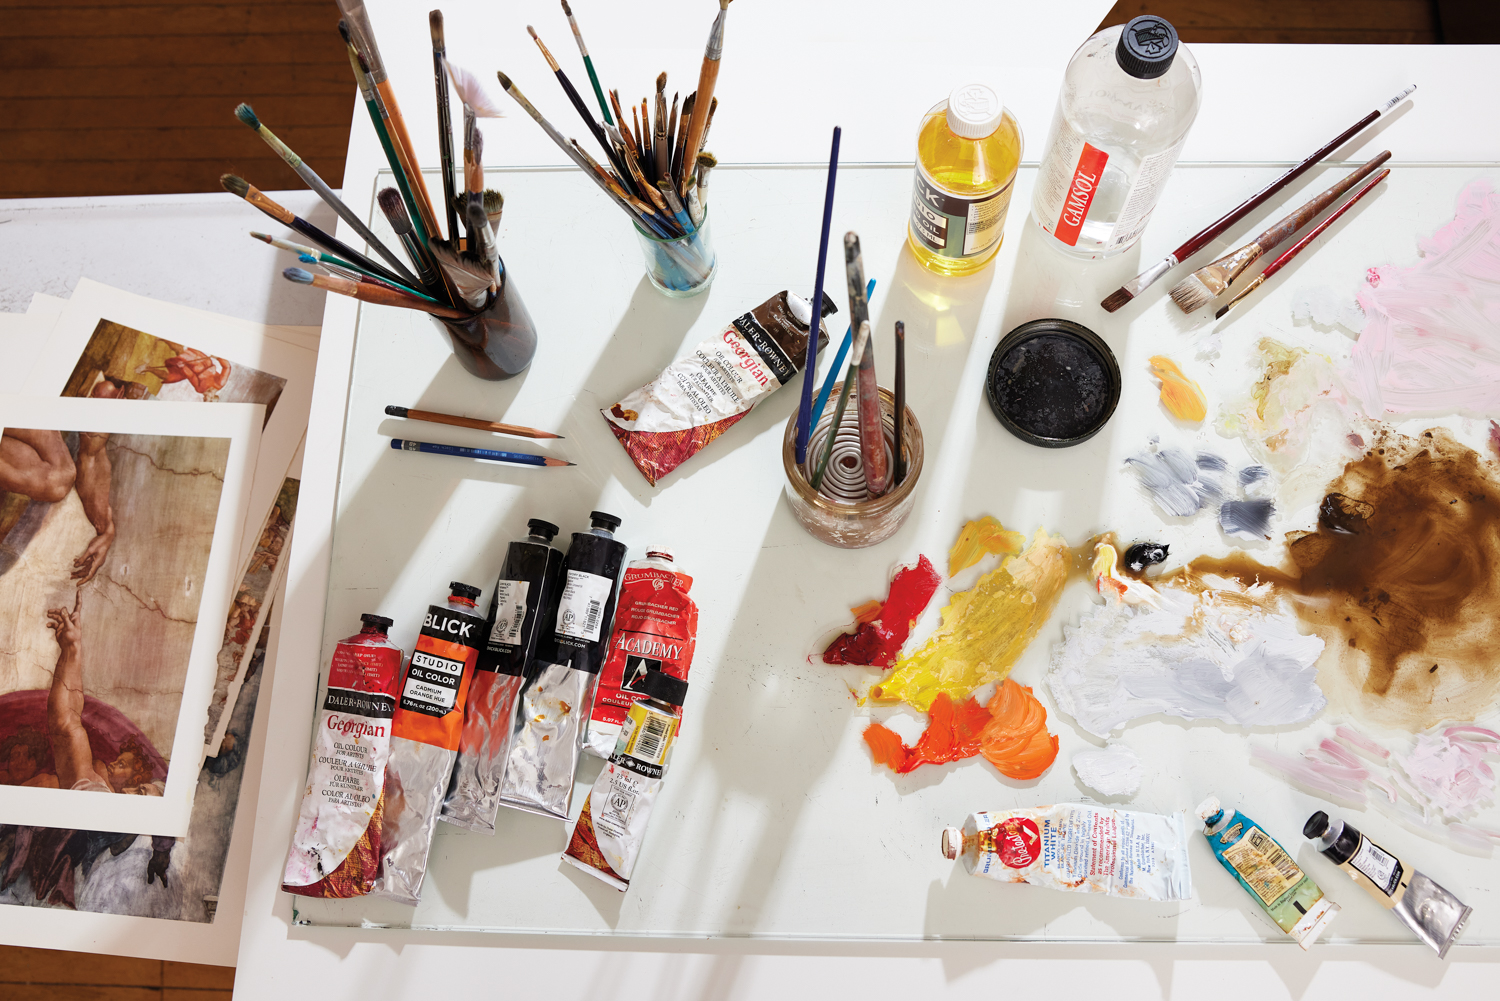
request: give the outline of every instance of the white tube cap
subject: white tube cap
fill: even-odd
[[[941,846],[944,857],[950,860],[957,859],[961,850],[963,838],[963,833],[961,829],[954,827],[947,827],[942,830]]]
[[[960,137],[971,139],[981,139],[993,134],[1000,124],[1004,109],[999,97],[992,89],[983,84],[974,83],[958,87],[951,92],[948,99],[947,120],[950,130]]]

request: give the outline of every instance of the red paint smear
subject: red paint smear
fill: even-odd
[[[915,567],[903,567],[892,579],[887,600],[873,617],[866,620],[868,604],[856,610],[858,629],[852,634],[842,634],[831,643],[822,655],[824,664],[892,667],[916,620],[920,616],[940,584],[941,577],[924,554]]]
[[[981,752],[1002,774],[1014,779],[1032,779],[1042,775],[1057,757],[1059,746],[1059,738],[1048,733],[1046,726],[1047,712],[1028,688],[1006,678],[999,686],[987,708],[992,717],[983,730]]]
[[[886,765],[899,774],[906,774],[925,764],[939,764],[968,758],[980,753],[982,732],[992,720],[990,710],[971,698],[956,708],[947,692],[939,692],[929,710],[929,725],[913,748],[905,745],[898,735],[880,723],[874,723],[865,730],[863,735],[876,763]]]

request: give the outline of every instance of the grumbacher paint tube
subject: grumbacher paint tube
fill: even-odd
[[[1462,931],[1472,910],[1444,888],[1371,840],[1354,827],[1340,820],[1331,820],[1325,812],[1319,810],[1309,818],[1303,829],[1304,836],[1315,841],[1318,850],[1345,871],[1384,907],[1390,910],[1410,929],[1443,957]]]
[[[489,608],[485,648],[480,653],[465,712],[456,765],[440,819],[486,835],[494,833],[502,781],[507,761],[516,703],[526,669],[536,651],[538,637],[547,611],[555,607],[564,555],[549,544],[559,528],[538,518],[528,521],[529,538],[511,542]]]
[[[612,537],[620,518],[594,510],[590,532],[573,534],[555,612],[544,636],[522,686],[501,797],[502,805],[564,820],[568,818],[575,771],[614,612],[619,577],[627,547]]]

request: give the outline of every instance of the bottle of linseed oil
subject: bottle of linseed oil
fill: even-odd
[[[907,239],[917,259],[931,271],[946,275],[970,275],[990,263],[999,249],[1023,147],[1022,133],[1016,120],[992,89],[980,83],[959,87],[925,115],[919,128],[913,195]]]

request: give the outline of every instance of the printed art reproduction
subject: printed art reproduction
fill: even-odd
[[[121,400],[0,397],[0,660],[0,816],[9,824],[177,836],[187,831],[215,665],[238,571],[238,549],[265,408],[241,403],[212,407],[176,403],[141,406]]]

